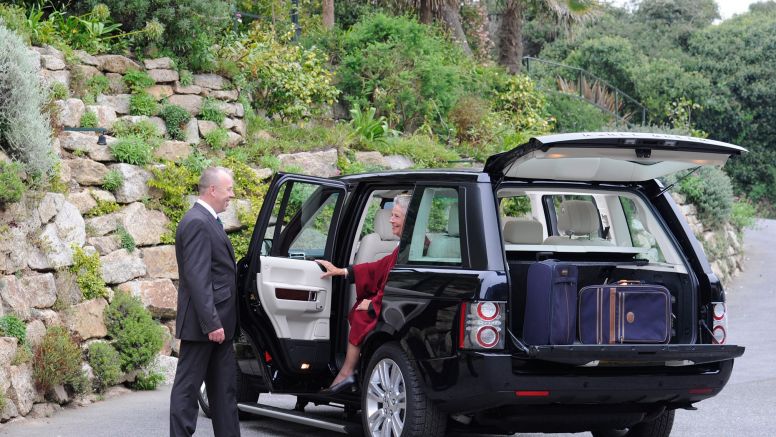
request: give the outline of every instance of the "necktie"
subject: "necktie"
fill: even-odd
[[[221,221],[220,217],[217,216],[216,219],[219,225],[223,226],[223,222]]]

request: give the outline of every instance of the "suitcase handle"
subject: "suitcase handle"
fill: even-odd
[[[623,280],[619,280],[615,283],[618,285],[638,285],[643,284],[643,282],[639,280],[633,280],[621,279]]]

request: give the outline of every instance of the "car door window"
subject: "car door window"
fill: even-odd
[[[402,250],[408,252],[407,264],[428,264],[461,265],[461,242],[459,228],[458,190],[454,188],[442,187],[428,187],[423,189],[419,203],[415,214],[413,227],[408,246]],[[414,208],[409,208],[411,214]]]

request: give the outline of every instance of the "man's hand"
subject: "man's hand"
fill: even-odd
[[[213,331],[208,334],[208,337],[211,342],[222,343],[225,339],[225,333],[223,328],[219,328],[219,329]]]
[[[364,311],[368,311],[371,300],[367,299],[365,299],[361,301],[357,307],[356,310]]]

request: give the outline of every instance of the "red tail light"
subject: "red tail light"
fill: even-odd
[[[727,335],[727,323],[726,304],[723,302],[711,302],[713,319],[712,331],[714,342],[717,344],[725,344]]]
[[[503,349],[505,344],[504,333],[505,311],[503,302],[483,301],[479,302],[464,302],[461,306],[461,312],[459,322],[459,349]]]
[[[515,391],[516,396],[521,397],[548,397],[550,393],[549,391]]]

